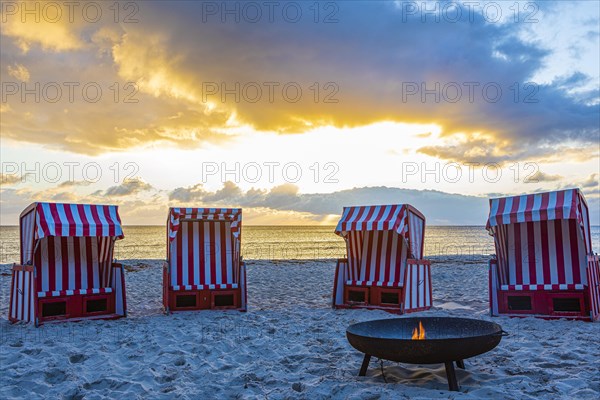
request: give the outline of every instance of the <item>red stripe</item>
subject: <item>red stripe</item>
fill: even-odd
[[[392,263],[392,257],[394,257],[394,261],[397,260],[396,254],[392,254],[392,248],[395,237],[395,232],[388,232],[387,234],[386,255],[385,253],[386,262],[384,267],[385,269],[385,281],[390,282],[391,270],[393,267],[395,270],[395,281],[399,280],[399,271],[396,267],[396,262]]]
[[[182,248],[183,236],[182,231],[180,228],[177,233],[176,242],[177,240],[176,246],[177,250],[176,274],[177,274],[176,279],[177,285],[183,285],[182,275],[183,276],[182,256],[183,258],[183,246]]]
[[[526,222],[527,235],[528,239],[528,265],[529,271],[530,283],[537,283],[537,279],[536,264],[537,263],[536,256],[536,246],[534,232],[534,222]]]
[[[355,222],[361,220],[364,213],[366,209],[365,207],[362,207],[357,210],[359,210],[357,216],[352,219],[348,220],[350,221],[350,229],[347,230],[356,230],[358,225],[358,222]],[[352,211],[349,215],[350,218],[353,213]]]
[[[52,217],[54,224],[54,230],[53,234],[56,236],[62,236],[62,223],[60,219],[57,207],[57,205],[53,203],[50,203],[49,206]],[[52,232],[49,233],[52,234]]]
[[[568,220],[569,227],[569,231],[571,254],[571,260],[573,279],[573,283],[581,283],[580,262],[579,256],[578,237],[577,232],[578,224],[576,220]]]
[[[200,278],[199,282],[202,284],[206,284],[206,278],[205,267],[206,263],[205,254],[206,250],[205,239],[205,223],[200,221],[199,226],[199,238],[200,260],[199,267],[200,273]]]
[[[550,193],[543,193],[542,196],[541,204],[540,209],[540,219],[543,220],[547,220],[548,216],[548,209],[549,205]]]
[[[75,278],[75,289],[82,289],[81,279],[82,275],[81,266],[82,268],[81,259],[81,250],[80,245],[82,238],[74,238],[73,242],[74,256],[74,262],[75,268],[74,272]]]
[[[42,246],[41,242],[38,247],[33,256],[35,269],[37,270],[36,276],[37,286],[40,290],[42,287],[42,265],[41,248],[41,244]]]
[[[542,281],[544,282],[551,283],[550,258],[549,248],[550,249],[549,243],[548,230],[548,225],[549,221],[540,222],[541,230],[542,261],[543,277]]]
[[[209,226],[210,254],[210,274],[211,282],[207,282],[210,284],[216,282],[216,248],[215,250],[216,244],[216,239],[215,224],[210,222]]]
[[[364,266],[364,272],[362,264],[359,266],[361,269],[359,276],[364,278],[364,280],[370,280],[370,278],[367,274],[371,271],[369,271],[372,252],[372,239],[373,231],[365,231],[363,243],[367,242],[366,243],[367,247],[367,253],[362,257],[365,261]],[[364,247],[363,250],[364,253]]]
[[[386,208],[385,206],[381,206],[380,208],[379,206],[379,211],[375,219],[375,220],[374,224],[378,223],[382,218]],[[385,230],[385,227],[384,228]]]
[[[92,243],[92,237],[85,237],[84,240],[85,240],[86,254],[86,263],[85,267],[87,271],[87,288],[94,288],[93,275],[94,275],[93,270],[93,264]]]
[[[194,284],[194,247],[195,249],[194,242],[194,224],[197,222],[186,222],[187,234],[187,247],[186,252],[187,250],[188,272],[188,276],[187,283],[183,284]]]
[[[56,272],[55,259],[56,261],[55,254],[55,249],[54,242],[55,238],[52,236],[48,236],[46,240],[47,240],[48,255],[48,274],[49,290],[56,290],[56,277],[55,270]]]
[[[532,213],[534,201],[534,196],[527,196],[526,200],[525,217],[525,221],[532,221]]]
[[[63,237],[59,238],[61,246],[62,274],[62,284],[61,289],[65,289],[69,288],[69,275],[71,271],[69,271],[69,257],[67,237]]]
[[[513,224],[512,226],[514,234],[515,252],[515,272],[516,274],[515,278],[516,282],[522,282],[523,278],[522,273],[523,263],[521,247],[522,243],[521,244],[520,224]]]
[[[90,209],[95,226],[95,236],[102,236],[102,224],[100,219],[98,213],[97,207],[94,205],[90,205],[89,208]]]
[[[506,205],[506,198],[501,198],[499,199],[498,200],[498,206],[496,218],[496,223],[497,225],[501,225],[503,224],[503,220],[502,215],[504,213]]]
[[[108,232],[108,236],[115,236],[116,230],[115,225],[110,214],[110,207],[106,205],[105,205],[101,208],[104,215],[104,217],[107,222]]]
[[[74,218],[71,209],[70,205],[64,205],[65,214],[69,225],[69,235],[71,236],[75,236],[76,234],[76,227]]]
[[[557,258],[558,282],[560,284],[567,283],[565,282],[564,261],[563,242],[562,237],[562,221],[557,219],[553,221],[555,228],[555,246]]]
[[[512,207],[510,213],[510,222],[512,223],[516,223],[518,222],[517,217],[517,213],[520,205],[521,199],[520,195],[519,197],[513,197],[512,203]]]
[[[42,205],[42,204],[38,203],[36,207],[37,211],[37,212],[40,217],[38,222],[41,227],[44,234],[44,236],[48,236],[50,233],[49,227],[47,221],[47,217],[44,212]]]
[[[564,191],[558,191],[557,194],[556,198],[557,197],[555,213],[555,218],[558,219],[562,219],[563,217],[563,209],[564,205],[565,195]]]

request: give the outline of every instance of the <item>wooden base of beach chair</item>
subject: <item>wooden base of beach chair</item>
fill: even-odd
[[[179,291],[169,291],[168,296],[168,303],[167,305],[169,312],[182,311],[207,310],[222,310],[229,309],[234,310],[241,309],[241,289],[224,289],[222,290],[216,289],[214,290],[201,290]]]
[[[92,317],[101,317],[106,316],[112,318],[115,314],[115,292],[112,293],[77,295],[76,294],[67,296],[39,298],[37,304],[37,308],[38,324],[56,320],[65,320],[84,319]]]
[[[586,302],[585,292],[581,290],[555,291],[546,291],[542,290],[534,291],[524,291],[498,290],[498,313],[503,315],[514,316],[533,316],[550,319],[558,318],[577,319],[590,319],[589,312],[589,307]]]

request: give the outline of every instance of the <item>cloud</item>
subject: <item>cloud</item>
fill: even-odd
[[[524,183],[528,183],[549,182],[554,182],[559,181],[564,178],[560,175],[556,174],[555,175],[551,174],[547,174],[539,170],[524,180]]]
[[[104,191],[104,195],[109,196],[116,196],[118,197],[131,195],[139,193],[143,191],[147,191],[153,189],[151,185],[138,178],[124,179],[120,185],[110,187]]]
[[[586,188],[598,188],[599,184],[599,174],[597,173],[593,173],[595,174],[591,174],[588,178],[581,182],[581,187]]]
[[[9,185],[11,186],[22,182],[22,177],[15,174],[10,174],[0,173],[0,181],[2,185]]]
[[[290,183],[274,187],[270,190],[251,189],[243,193],[233,182],[227,182],[222,189],[212,192],[206,190],[199,184],[184,188],[178,188],[169,193],[169,201],[174,200],[185,204],[172,204],[176,206],[203,207],[247,207],[253,210],[270,210],[297,213],[305,218],[310,214],[313,221],[330,220],[330,215],[340,215],[343,206],[356,205],[410,203],[426,214],[430,224],[484,224],[488,205],[487,200],[479,197],[450,194],[432,190],[414,190],[385,187],[363,187],[323,194],[300,194],[298,187]],[[471,210],[468,214],[455,213],[461,209]]]
[[[227,141],[224,129],[249,125],[259,132],[300,133],[319,126],[353,127],[384,121],[438,124],[444,129],[437,145],[421,148],[421,152],[447,158],[475,158],[487,162],[545,155],[568,142],[578,149],[597,143],[599,90],[578,90],[589,85],[589,77],[576,70],[549,83],[527,84],[544,66],[552,51],[531,40],[525,40],[516,24],[491,24],[479,12],[455,22],[422,23],[419,15],[409,17],[391,2],[339,2],[338,24],[315,23],[309,16],[294,24],[285,22],[278,14],[276,23],[223,23],[218,15],[204,22],[203,3],[144,2],[144,17],[138,24],[56,25],[47,34],[43,27],[12,26],[2,34],[14,40],[2,49],[3,59],[29,66],[31,76],[42,76],[51,80],[100,81],[106,94],[100,103],[19,104],[15,96],[10,102],[16,117],[2,123],[3,134],[16,140],[48,144],[72,151],[93,154],[155,143],[169,143],[188,148]],[[131,81],[137,84],[137,104],[114,103],[109,86],[118,81],[121,89]],[[35,48],[25,55],[17,53],[22,43],[41,46],[44,51],[74,52],[66,63],[62,54],[41,54]],[[297,101],[290,101],[290,86],[303,92]],[[260,90],[260,100],[251,101],[255,91]],[[462,91],[457,101],[452,100],[456,90]],[[499,89],[502,96],[493,98]],[[65,70],[74,75],[65,77]]]
[[[24,66],[20,64],[16,64],[13,66],[9,65],[7,68],[7,71],[9,75],[23,82],[28,82],[30,78],[30,74],[27,68]]]
[[[81,187],[79,186],[88,186],[92,184],[92,183],[93,182],[84,180],[80,181],[72,180],[68,180],[70,181],[65,181],[60,183],[58,186],[60,188]]]
[[[29,52],[32,46],[40,46],[43,50],[56,52],[77,50],[83,47],[84,43],[79,36],[78,28],[83,24],[81,13],[77,21],[69,22],[69,17],[63,18],[62,14],[65,10],[56,2],[53,10],[45,12],[46,6],[43,2],[29,0],[20,2],[8,2],[2,7],[3,13],[2,34],[15,40],[20,50],[24,53]],[[57,12],[61,12],[61,18],[57,18]]]

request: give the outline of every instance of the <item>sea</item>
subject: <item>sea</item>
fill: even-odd
[[[334,226],[253,226],[244,225],[242,235],[242,254],[245,260],[287,260],[332,259],[345,257],[345,248],[343,239],[334,233]],[[426,230],[425,245],[425,259],[429,256],[477,256],[494,254],[493,240],[483,226],[428,226]],[[166,230],[165,226],[124,226],[125,239],[116,242],[115,257],[119,259],[166,259]],[[0,226],[0,263],[5,264],[19,261],[19,232],[17,226]],[[598,253],[600,247],[600,226],[592,226],[593,250]]]

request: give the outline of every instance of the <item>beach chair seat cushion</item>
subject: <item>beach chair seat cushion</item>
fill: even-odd
[[[105,288],[101,288],[81,289],[71,290],[49,291],[38,291],[38,298],[49,297],[58,297],[76,295],[102,294],[112,293],[112,288],[109,287]]]
[[[171,286],[171,290],[176,291],[182,291],[203,290],[226,289],[238,289],[238,283],[230,283],[228,284],[217,284],[195,285],[177,285]]]

